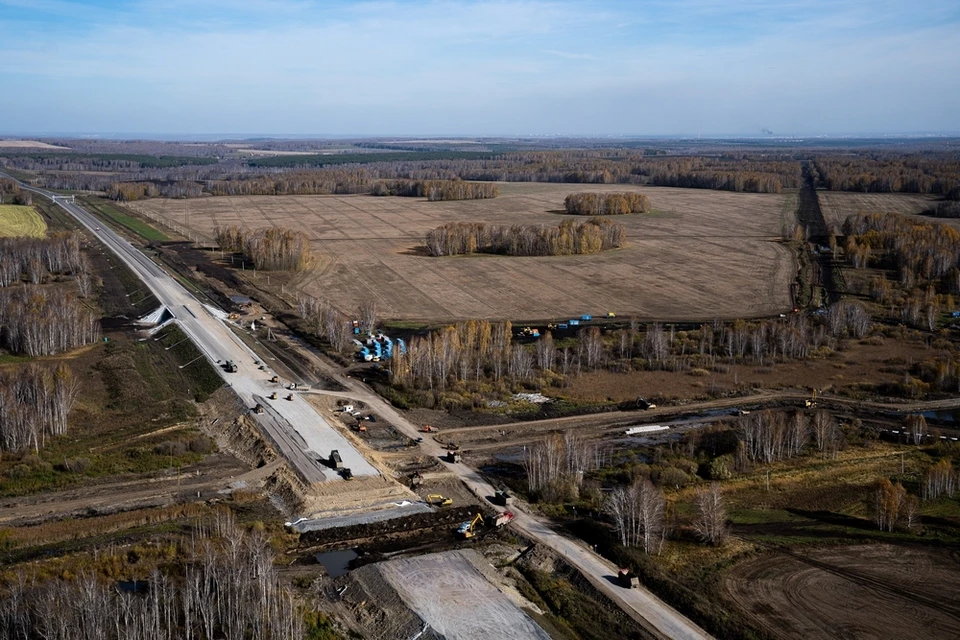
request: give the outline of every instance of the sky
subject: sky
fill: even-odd
[[[381,135],[560,136],[725,135],[804,135],[960,132],[960,3],[956,0],[575,0],[411,1],[219,0],[0,0],[0,134],[106,133],[377,136]]]

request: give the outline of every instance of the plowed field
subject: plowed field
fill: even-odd
[[[735,568],[727,578],[727,588],[734,601],[776,638],[842,638],[853,639],[884,638],[939,639],[960,637],[960,608],[956,604],[960,595],[960,563],[953,554],[938,550],[884,545],[869,545],[826,549],[789,555],[778,554],[749,561]]]
[[[931,196],[915,194],[857,193],[819,191],[818,196],[823,214],[828,225],[832,225],[839,231],[848,216],[859,213],[894,213],[904,215],[916,215],[936,206],[938,198]]]
[[[775,314],[791,307],[789,285],[794,276],[794,259],[788,248],[778,242],[782,229],[793,222],[792,196],[665,188],[641,188],[651,201],[654,213],[615,217],[626,229],[626,247],[596,255],[549,257],[470,256],[430,258],[422,250],[426,232],[446,222],[471,221],[505,224],[541,224],[554,226],[571,217],[562,212],[564,196],[577,191],[614,191],[637,188],[615,185],[504,184],[497,199],[453,202],[428,202],[424,199],[363,196],[263,196],[144,201],[134,206],[210,235],[216,225],[238,225],[251,229],[274,225],[305,231],[312,241],[316,263],[293,283],[307,294],[325,297],[343,310],[353,312],[362,298],[375,298],[383,318],[414,320],[499,319],[549,319],[584,314],[634,315],[647,319],[707,319]]]

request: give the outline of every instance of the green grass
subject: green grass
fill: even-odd
[[[83,201],[98,214],[123,227],[149,241],[167,242],[171,240],[165,234],[138,218],[131,215],[105,200],[88,198]]]
[[[202,402],[223,383],[215,370],[202,358],[181,370],[178,366],[194,360],[199,354],[188,339],[166,350],[184,336],[175,328],[159,341],[140,342],[118,336],[85,355],[86,362],[71,360],[70,365],[83,384],[81,396],[70,416],[70,428],[65,436],[47,441],[38,452],[7,453],[0,456],[0,496],[28,495],[80,485],[95,479],[127,474],[143,474],[197,463],[210,451],[211,444],[193,426],[197,408],[186,397]],[[176,423],[183,427],[171,432],[153,433]]]
[[[28,362],[32,360],[32,358],[28,356],[24,356],[8,354],[0,354],[0,365],[11,364],[18,364]]]

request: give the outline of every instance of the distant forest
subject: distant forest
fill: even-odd
[[[960,200],[960,158],[954,150],[930,150],[902,153],[880,148],[823,150],[782,147],[736,150],[704,147],[709,153],[698,155],[692,146],[672,151],[634,148],[603,148],[486,152],[422,150],[249,157],[226,145],[155,144],[157,155],[148,154],[149,143],[131,143],[129,148],[119,143],[108,154],[67,151],[3,152],[0,164],[13,170],[31,172],[40,186],[102,192],[119,201],[158,197],[190,198],[212,195],[274,195],[345,194],[412,195],[436,199],[493,197],[495,186],[465,187],[467,183],[532,182],[669,186],[760,193],[778,193],[801,186],[801,165],[807,161],[818,187],[834,191],[899,192],[939,195]]]

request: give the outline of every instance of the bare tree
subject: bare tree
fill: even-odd
[[[697,509],[697,517],[693,525],[695,531],[702,541],[715,546],[721,545],[725,541],[728,534],[727,515],[724,498],[719,483],[714,482],[707,488],[698,489],[696,493],[695,502]]]
[[[375,300],[371,298],[367,298],[359,304],[358,315],[361,331],[366,332],[372,332],[376,326],[377,320],[377,305]]]
[[[666,500],[662,491],[647,478],[640,478],[627,487],[620,487],[611,492],[604,504],[604,509],[612,518],[622,544],[626,546],[642,546],[646,554],[660,554],[667,534],[666,519]]]
[[[906,497],[906,491],[899,482],[895,486],[888,478],[883,478],[875,483],[873,508],[875,521],[880,530],[893,531],[900,517]]]

